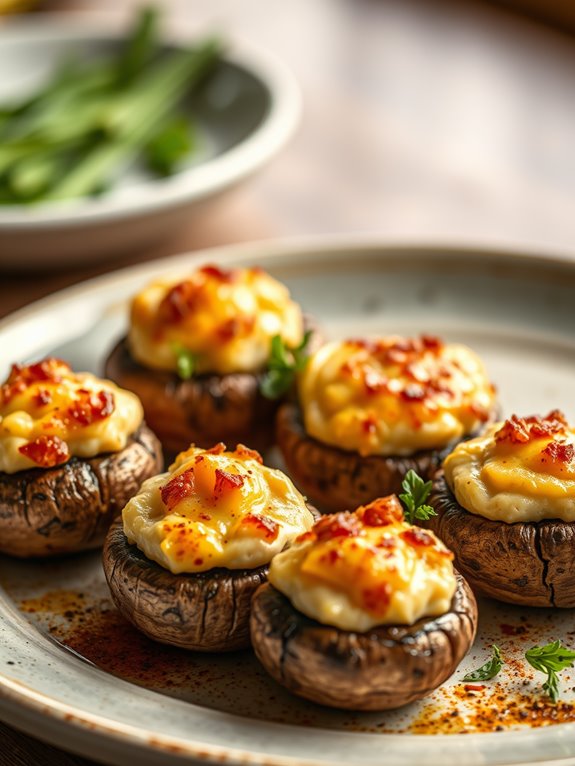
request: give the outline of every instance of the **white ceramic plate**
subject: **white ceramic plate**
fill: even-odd
[[[573,647],[572,611],[518,609],[482,601],[480,633],[472,652],[444,687],[426,700],[391,714],[359,714],[331,711],[293,697],[270,681],[249,652],[225,656],[200,656],[157,646],[122,627],[111,607],[96,553],[47,563],[0,561],[0,717],[9,723],[60,746],[113,763],[167,764],[190,761],[260,764],[404,765],[420,763],[448,766],[567,762],[575,757],[575,724],[567,723],[540,728],[510,726],[514,704],[527,710],[540,699],[541,674],[517,673],[525,647],[559,638]],[[63,292],[0,322],[2,376],[12,360],[31,358],[50,350],[68,359],[77,368],[101,371],[104,356],[124,328],[126,299],[153,275],[175,269],[181,271],[205,261],[232,264],[260,264],[286,282],[307,311],[314,312],[331,335],[357,335],[361,333],[433,333],[469,343],[482,354],[500,391],[505,413],[543,411],[559,405],[575,420],[575,345],[573,314],[575,263],[518,254],[352,244],[335,246],[249,246],[184,256],[107,276]],[[463,673],[484,661],[494,640],[513,663],[479,694],[461,694]],[[413,730],[427,731],[425,722],[455,710],[451,730],[467,730],[466,736],[413,734]],[[500,722],[503,732],[475,733],[481,699],[501,710],[490,718],[492,730]],[[567,718],[573,721],[575,672],[564,671],[561,683]]]
[[[25,206],[0,206],[0,268],[18,268],[40,265],[45,269],[70,263],[78,265],[160,240],[201,210],[202,204],[236,184],[261,167],[285,144],[297,125],[301,109],[299,89],[291,73],[271,55],[224,37],[226,48],[223,62],[207,86],[187,101],[187,107],[197,124],[200,141],[199,149],[186,168],[168,179],[152,179],[131,168],[123,170],[112,190],[101,197]],[[121,35],[72,17],[50,14],[46,19],[40,14],[26,20],[7,23],[0,28],[0,103],[18,100],[36,88],[63,59],[100,56],[118,47]],[[166,47],[189,45],[191,40],[172,37],[166,40]]]

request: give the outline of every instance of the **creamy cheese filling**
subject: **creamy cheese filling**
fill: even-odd
[[[14,365],[9,376],[0,389],[0,471],[12,473],[36,467],[50,467],[64,463],[72,456],[92,457],[102,453],[119,451],[125,447],[129,438],[142,423],[143,411],[139,398],[132,393],[119,388],[111,381],[99,379],[88,373],[76,373],[63,361],[50,358],[28,366]]]
[[[312,619],[345,630],[364,632],[378,625],[414,624],[419,618],[440,616],[449,610],[456,586],[451,554],[432,533],[410,525],[402,520],[402,512],[397,499],[392,496],[377,500],[353,513],[342,513],[322,518],[309,533],[302,536],[287,550],[277,555],[270,565],[269,582],[290,600],[294,607]]]
[[[521,418],[514,416],[507,421],[493,425],[483,436],[458,445],[444,462],[445,477],[459,504],[468,511],[489,519],[508,523],[540,521],[546,519],[559,519],[569,523],[575,521],[575,429],[569,426],[562,413],[555,411],[543,418],[536,416]]]
[[[306,431],[321,442],[365,455],[409,455],[421,449],[440,448],[473,431],[490,417],[495,401],[495,393],[481,361],[475,353],[463,345],[451,344],[445,345],[437,339],[425,336],[419,339],[404,339],[393,337],[371,340],[335,342],[325,345],[311,357],[299,380],[300,399]]]
[[[303,317],[299,307],[290,297],[288,289],[259,268],[223,270],[211,265],[198,270],[182,281],[159,280],[149,285],[133,299],[128,340],[132,356],[146,367],[177,372],[179,355],[184,354],[190,359],[195,373],[213,373],[256,372],[264,368],[269,358],[272,338],[278,334],[288,347],[296,347],[303,339]]]
[[[173,573],[206,571],[216,567],[232,569],[255,568],[266,564],[298,536],[311,528],[314,519],[303,497],[281,471],[264,466],[258,453],[239,445],[234,452],[226,451],[224,445],[218,445],[210,450],[192,448],[180,454],[169,471],[144,482],[138,495],[131,499],[123,510],[124,531],[130,543],[134,543],[145,555]]]

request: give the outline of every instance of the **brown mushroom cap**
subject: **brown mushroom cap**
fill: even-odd
[[[436,476],[429,502],[437,512],[425,525],[434,531],[454,553],[456,565],[473,588],[486,595],[505,602],[529,606],[575,608],[575,524],[557,520],[508,524],[504,522],[491,520],[467,511],[456,500],[441,471]]]
[[[73,458],[63,465],[48,469],[38,468],[22,471],[12,474],[0,473],[0,551],[21,558],[47,556],[84,550],[101,546],[111,522],[122,510],[127,501],[135,494],[144,480],[158,473],[162,466],[161,447],[155,436],[144,423],[131,437],[123,450],[90,458]]]
[[[307,617],[293,607],[290,601],[270,584],[261,585],[252,601],[251,633],[253,647],[259,660],[274,679],[297,695],[328,706],[356,710],[383,710],[396,708],[421,698],[436,688],[451,675],[472,644],[477,626],[477,606],[470,588],[461,576],[457,574],[457,588],[449,611],[435,619],[424,618],[409,626],[382,626],[363,633],[350,632],[324,625]]]
[[[232,570],[217,568],[197,574],[174,574],[146,557],[136,546],[128,543],[120,518],[111,527],[105,542],[103,553],[104,571],[115,603],[121,613],[141,631],[153,640],[191,650],[220,652],[241,649],[250,645],[249,628],[250,603],[253,593],[267,578],[268,564],[254,569]]]
[[[136,362],[130,354],[127,341],[123,339],[115,347],[106,361],[105,374],[120,386],[136,393],[142,402],[147,422],[157,435],[166,451],[174,454],[186,449],[193,443],[206,449],[221,441],[229,444],[248,443],[253,449],[264,450],[273,441],[273,424],[278,402],[265,399],[259,392],[260,375],[241,373],[225,375],[205,374],[183,381],[175,373],[149,369]]]
[[[305,430],[300,407],[293,403],[285,403],[279,410],[276,422],[276,439],[290,474],[298,488],[316,504],[321,511],[333,513],[364,505],[379,497],[402,492],[401,484],[406,474],[411,468],[426,480],[432,478],[444,459],[452,450],[457,442],[452,442],[442,449],[424,450],[407,457],[361,456],[358,452],[349,451],[325,444],[308,435]],[[472,433],[465,438],[470,438],[478,434]]]

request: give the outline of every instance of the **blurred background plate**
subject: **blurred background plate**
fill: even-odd
[[[259,50],[226,41],[224,60],[206,86],[188,100],[186,105],[198,125],[202,147],[188,167],[167,179],[151,179],[136,170],[127,172],[111,191],[100,197],[37,205],[0,207],[0,269],[40,266],[46,269],[108,258],[139,246],[148,246],[201,212],[204,204],[242,180],[267,162],[287,141],[298,123],[301,103],[298,87],[290,72],[272,56]],[[62,59],[79,54],[87,58],[113,51],[120,45],[121,33],[95,29],[93,24],[62,16],[38,17],[10,23],[0,28],[0,103],[24,97],[43,82]],[[172,39],[165,47],[180,47],[185,43]]]

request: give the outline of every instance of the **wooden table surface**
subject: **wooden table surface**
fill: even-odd
[[[456,242],[575,252],[575,164],[573,76],[575,69],[575,39],[488,3],[442,0],[233,0],[162,0],[171,24],[189,27],[191,32],[215,28],[271,49],[291,67],[302,85],[305,112],[300,130],[289,146],[258,176],[210,207],[201,219],[160,246],[82,268],[65,272],[0,276],[0,316],[43,295],[93,275],[138,262],[206,246],[274,237],[356,232],[401,241]],[[58,751],[1,725],[0,766],[88,764],[87,760]],[[127,19],[136,1],[102,0],[93,4],[60,0],[52,7],[119,22]]]

